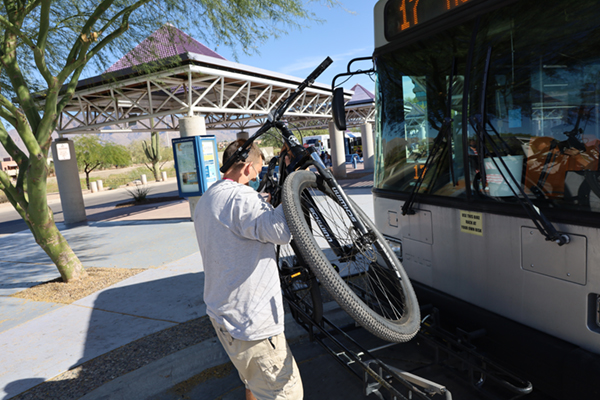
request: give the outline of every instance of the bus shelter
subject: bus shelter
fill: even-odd
[[[59,137],[52,146],[55,160],[66,161],[62,167],[55,165],[60,193],[64,206],[66,222],[77,222],[86,219],[79,181],[69,178],[77,168],[72,141],[68,140],[68,135],[81,134],[153,132],[179,132],[180,136],[204,135],[211,131],[230,130],[249,131],[262,125],[271,111],[301,83],[303,79],[229,61],[171,25],[164,25],[132,50],[101,75],[80,81],[72,98],[59,117],[57,132]],[[328,125],[330,130],[332,90],[330,85],[316,83],[305,90],[286,112],[285,119],[299,129],[313,129]],[[353,121],[355,109],[350,108],[349,121]],[[146,48],[159,49],[150,55]],[[346,95],[349,100],[353,92],[347,91]],[[155,67],[157,57],[161,66]]]

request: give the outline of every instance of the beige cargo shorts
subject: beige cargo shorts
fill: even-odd
[[[253,341],[244,341],[233,338],[227,331],[225,327],[217,323],[211,317],[211,321],[219,339],[232,362],[238,371],[242,381],[258,400],[303,400],[303,387],[298,368],[283,333],[263,340]]]

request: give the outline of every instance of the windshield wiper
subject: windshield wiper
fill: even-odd
[[[487,122],[486,105],[487,83],[490,67],[492,48],[490,45],[487,53],[484,71],[480,104],[481,116],[478,120],[476,131],[479,142],[479,150],[481,182],[485,182],[485,172],[483,161],[487,144],[492,148],[489,157],[499,172],[507,183],[512,192],[526,212],[536,227],[540,232],[548,241],[552,241],[561,246],[570,242],[570,236],[558,232],[552,224],[544,215],[538,207],[534,205],[525,192],[523,187],[510,170],[502,157],[495,157],[502,152],[486,129]],[[495,158],[498,158],[504,169],[501,168]],[[497,137],[501,137],[490,123]],[[522,197],[517,194],[515,187],[518,189]],[[509,175],[510,179],[507,179],[505,172]],[[500,138],[503,143],[508,147],[504,141]]]
[[[421,175],[417,173],[418,177],[408,198],[402,207],[402,215],[411,215],[416,214],[413,205],[417,195],[425,178],[425,175],[428,170],[430,165],[440,150],[444,151],[444,144],[446,147],[449,166],[449,173],[452,180],[453,186],[457,186],[457,180],[454,172],[452,144],[452,125],[453,119],[451,118],[452,102],[452,96],[454,76],[456,67],[456,59],[453,58],[450,72],[447,96],[447,101],[445,113],[439,132],[434,141],[427,159],[423,167]]]

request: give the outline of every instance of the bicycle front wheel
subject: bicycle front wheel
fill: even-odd
[[[363,234],[356,229],[348,214],[329,188],[311,171],[297,171],[289,176],[284,183],[282,203],[288,224],[299,251],[322,285],[351,317],[374,335],[391,342],[406,342],[417,334],[420,324],[420,314],[415,293],[401,264],[381,234],[363,211],[350,200],[358,218],[368,230],[368,234]]]

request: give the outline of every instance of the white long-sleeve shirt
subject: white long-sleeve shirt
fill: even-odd
[[[205,273],[204,297],[208,315],[224,326],[234,338],[248,341],[264,339],[284,332],[284,314],[281,290],[275,255],[274,244],[287,244],[291,237],[281,206],[275,209],[250,187],[228,180],[222,180],[212,185],[202,196],[198,202],[194,214],[194,224]]]

